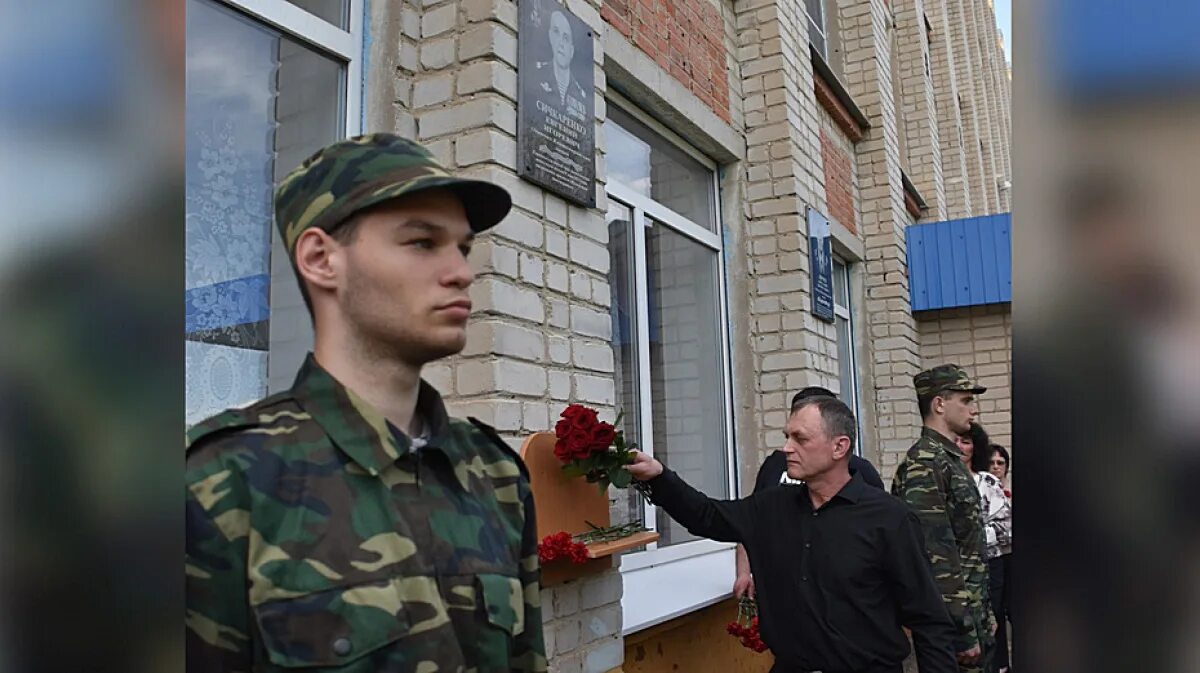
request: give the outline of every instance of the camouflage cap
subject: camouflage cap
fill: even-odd
[[[955,364],[944,364],[922,372],[912,378],[919,398],[924,398],[948,390],[970,392],[977,394],[985,392],[986,388],[971,381],[966,371]]]
[[[275,218],[289,254],[293,254],[295,243],[304,230],[314,227],[330,232],[356,212],[394,198],[432,188],[445,188],[455,193],[462,202],[471,228],[477,233],[498,224],[511,209],[511,197],[503,187],[486,181],[458,178],[449,174],[423,145],[390,133],[374,133],[339,141],[318,151],[285,177],[275,189]]]

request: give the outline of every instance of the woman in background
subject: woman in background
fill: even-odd
[[[990,470],[992,446],[986,433],[978,423],[972,423],[969,433],[959,438],[958,445],[964,456],[964,461],[973,475],[980,497],[981,515],[983,520],[986,546],[984,558],[988,561],[990,603],[997,622],[995,637],[996,648],[992,658],[992,671],[1007,673],[1009,668],[1009,658],[1006,621],[1007,617],[1008,572],[1012,548],[1011,515],[1010,499],[1005,492],[1003,484]]]

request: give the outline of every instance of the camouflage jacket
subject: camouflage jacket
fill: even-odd
[[[988,578],[984,555],[984,536],[979,494],[972,476],[962,460],[962,454],[952,441],[929,428],[924,428],[921,437],[909,450],[906,457],[898,467],[893,480],[892,493],[909,504],[920,518],[933,574],[959,635],[956,645],[960,653],[978,645],[986,647],[991,635],[991,624],[994,620],[988,605]]]
[[[429,443],[417,450],[377,412],[326,373],[310,355],[291,389],[242,410],[228,411],[198,425],[188,433],[186,523],[186,623],[189,671],[280,671],[293,669],[389,673],[545,671],[537,549],[532,495],[523,462],[487,425],[448,418],[437,391],[422,381],[417,408],[428,429]]]

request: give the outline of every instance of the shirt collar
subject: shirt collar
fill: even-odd
[[[410,439],[403,433],[392,433],[384,416],[368,403],[338,381],[318,364],[310,352],[299,372],[292,389],[298,402],[315,420],[338,448],[373,476],[411,450]],[[435,389],[422,379],[419,386],[416,411],[424,421],[431,445],[448,434],[448,418],[443,401]]]
[[[822,508],[827,507],[829,503],[837,499],[841,499],[853,504],[858,502],[867,486],[859,473],[853,473],[851,478]],[[809,485],[801,481],[802,488],[796,490],[802,494],[803,501],[811,507],[812,503],[809,494]]]
[[[957,443],[925,425],[922,429],[922,436],[932,440],[953,456],[961,460],[965,456],[957,445]]]
[[[841,498],[852,503],[857,503],[861,496],[866,485],[860,474],[856,473],[851,476],[850,481],[833,497],[837,498]]]

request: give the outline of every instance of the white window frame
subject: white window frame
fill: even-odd
[[[849,335],[848,353],[843,353],[839,347],[838,358],[846,357],[850,359],[851,388],[848,400],[846,391],[841,391],[842,399],[847,402],[854,414],[858,426],[855,439],[855,453],[862,456],[862,419],[860,411],[861,395],[856,341],[857,337],[853,312],[852,262],[840,255],[834,254],[835,261],[842,266],[843,281],[846,292],[847,304],[840,304],[841,298],[834,293],[834,309],[835,317],[847,320]],[[834,273],[839,273],[835,264]]]
[[[711,231],[610,177],[606,189],[608,197],[628,207],[632,213],[634,294],[636,326],[641,449],[654,456],[653,419],[651,407],[649,309],[647,279],[646,232],[653,220],[713,251],[717,259],[721,371],[724,412],[726,485],[731,498],[737,495],[736,454],[733,438],[732,401],[725,258],[719,207],[718,166],[676,135],[620,96],[610,93],[608,101],[711,170],[714,211],[712,215],[717,231]],[[702,539],[663,547],[655,543],[646,546],[645,551],[621,555],[620,566],[624,587],[622,600],[623,634],[636,632],[730,597],[735,568],[734,545]],[[643,517],[648,529],[657,530],[656,506],[643,502]]]
[[[362,127],[362,100],[363,0],[349,0],[349,30],[345,30],[285,0],[213,0],[218,3],[236,9],[253,17],[312,48],[323,52],[343,62],[346,72],[343,89],[340,94],[345,100],[344,133],[347,137],[359,134]]]

